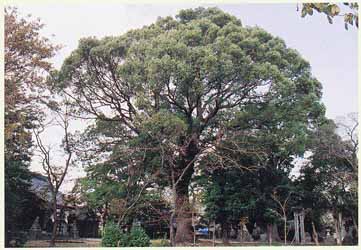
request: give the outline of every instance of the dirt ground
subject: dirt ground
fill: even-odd
[[[100,247],[101,245],[101,239],[80,239],[78,240],[57,240],[56,243],[56,247]],[[42,247],[46,248],[49,247],[49,241],[47,240],[35,240],[33,241],[27,241],[24,247],[30,247],[28,248],[35,247]]]
[[[56,247],[100,247],[101,245],[101,239],[80,239],[78,240],[60,240],[56,241]],[[37,240],[35,241],[28,241],[25,245],[24,247],[30,247],[28,248],[36,247],[40,248],[44,247],[45,248],[49,247],[49,241],[47,240]],[[245,242],[241,244],[241,243],[234,241],[230,241],[229,245],[226,246],[268,246],[268,243],[260,242]],[[211,246],[213,245],[212,240],[204,239],[200,239],[196,242],[195,246]],[[224,246],[224,245],[221,241],[217,240],[215,242],[215,246]],[[281,246],[284,244],[279,242],[275,242],[272,246]],[[311,245],[315,245],[313,244],[308,244]],[[156,241],[158,240],[154,240],[152,241]],[[190,245],[188,246],[192,246],[194,245]]]

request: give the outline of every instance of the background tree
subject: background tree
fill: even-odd
[[[257,197],[257,192],[254,178],[252,178],[252,173],[243,172],[238,169],[217,169],[207,178],[208,182],[205,186],[204,198],[205,214],[206,218],[211,222],[214,222],[221,225],[222,237],[223,243],[227,244],[231,227],[232,229],[233,227],[238,235],[238,228],[241,217],[250,217],[255,211],[255,205]]]
[[[69,167],[73,164],[72,159],[74,155],[74,141],[71,134],[70,129],[70,111],[66,101],[59,104],[61,107],[55,110],[56,115],[55,120],[57,126],[60,126],[63,131],[64,135],[62,145],[64,149],[64,164],[59,164],[56,159],[54,164],[54,156],[56,156],[52,150],[50,146],[44,145],[41,137],[41,133],[47,128],[41,120],[37,128],[33,130],[39,155],[41,157],[42,165],[44,171],[46,175],[50,190],[51,194],[51,198],[52,212],[54,220],[51,239],[50,242],[50,247],[54,247],[57,234],[58,226],[60,219],[58,215],[58,199],[59,191],[69,170]]]
[[[271,196],[273,200],[277,203],[278,207],[278,213],[282,219],[283,221],[283,230],[284,244],[287,245],[288,228],[287,227],[288,214],[290,211],[291,206],[293,197],[295,194],[292,190],[289,185],[287,186],[279,186],[273,190],[273,194]]]
[[[312,172],[313,177],[318,179],[317,189],[322,191],[323,196],[327,202],[328,211],[332,213],[334,217],[334,221],[335,231],[337,235],[337,243],[341,245],[342,241],[341,229],[344,221],[344,217],[351,217],[356,231],[357,229],[357,223],[355,219],[357,212],[357,194],[353,191],[357,185],[354,180],[358,178],[354,171],[358,167],[349,162],[357,162],[352,159],[352,151],[348,140],[343,140],[341,136],[336,133],[337,125],[331,120],[329,120],[315,129],[312,149],[311,164],[305,166],[307,172]],[[351,127],[357,129],[357,123]]]
[[[238,139],[237,147],[241,148],[242,152],[235,150],[235,143],[237,140],[224,136],[222,144],[217,145],[217,154],[222,161],[217,161],[214,165],[222,169],[229,167],[246,166],[250,169],[255,170],[253,175],[247,175],[248,181],[242,179],[242,182],[248,183],[246,190],[256,190],[253,195],[256,202],[255,206],[257,212],[250,216],[250,221],[262,226],[266,224],[269,240],[270,241],[279,239],[276,225],[279,220],[278,212],[278,205],[275,206],[272,196],[275,189],[287,186],[293,186],[290,176],[291,170],[295,167],[292,163],[296,156],[302,156],[306,149],[307,143],[310,139],[311,128],[316,125],[323,119],[324,109],[321,104],[310,100],[315,97],[304,95],[302,97],[298,96],[306,90],[301,88],[294,92],[294,98],[291,93],[284,97],[286,100],[279,99],[263,105],[250,105],[241,112],[238,113],[235,119],[231,121],[228,132],[223,134],[230,134]],[[237,190],[243,190],[244,187],[233,180],[230,185],[235,185]],[[233,197],[228,201],[233,202],[237,199]],[[219,204],[227,204],[224,200]],[[232,149],[234,154],[230,156]],[[234,164],[237,158],[238,164]],[[227,173],[227,169],[222,171]],[[225,195],[224,199],[228,199]]]
[[[78,47],[65,61],[57,77],[58,87],[74,101],[74,106],[78,107],[79,115],[115,124],[120,130],[118,138],[141,139],[153,134],[147,133],[145,124],[158,124],[155,128],[160,130],[165,126],[158,126],[164,117],[176,123],[182,130],[172,143],[176,146],[170,156],[173,166],[163,172],[169,181],[173,178],[177,229],[176,234],[176,241],[181,244],[192,241],[188,188],[198,160],[215,141],[217,132],[221,128],[226,128],[226,123],[234,117],[237,110],[242,110],[250,105],[264,104],[295,92],[299,88],[305,91],[293,96],[308,96],[311,103],[319,101],[318,90],[321,84],[310,74],[310,66],[293,50],[287,48],[283,41],[258,28],[244,28],[239,20],[215,8],[199,8],[192,10],[182,10],[175,19],[169,17],[160,19],[155,24],[136,30],[132,30],[119,37],[108,37],[101,40],[94,38],[81,39]],[[172,166],[169,160],[166,166]]]
[[[5,110],[5,129],[4,133],[5,139],[5,230],[6,247],[9,245],[10,233],[23,228],[20,220],[25,211],[24,203],[26,203],[31,196],[28,192],[30,181],[29,165],[32,154],[32,138],[31,131],[35,126],[34,122],[41,114],[36,105],[45,99],[44,92],[36,91],[45,84],[44,77],[51,69],[51,65],[48,60],[53,56],[59,47],[52,45],[48,39],[43,37],[39,33],[43,27],[39,20],[33,20],[21,17],[16,8],[6,7],[5,10],[4,50],[5,68],[4,82]]]

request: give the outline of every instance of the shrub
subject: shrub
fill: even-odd
[[[143,229],[139,226],[135,226],[131,228],[129,244],[128,246],[135,247],[145,247],[150,246],[150,240],[149,236],[145,233],[144,229]]]
[[[104,229],[104,232],[102,238],[102,243],[101,243],[103,247],[145,247],[150,246],[150,239],[143,229],[140,226],[132,227],[130,233],[124,233],[118,226],[118,225],[111,221],[108,221]]]
[[[129,237],[128,235],[123,233],[118,226],[118,225],[111,221],[110,221],[106,223],[106,224],[102,238],[102,242],[101,243],[103,247],[109,247],[126,246]]]

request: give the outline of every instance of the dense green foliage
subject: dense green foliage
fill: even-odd
[[[102,238],[102,243],[101,243],[103,247],[112,247],[127,246],[129,240],[129,236],[121,231],[118,225],[111,221],[108,221],[105,227]]]
[[[130,238],[127,246],[134,247],[145,247],[150,246],[150,239],[143,229],[139,226],[133,226],[130,232]]]
[[[314,201],[312,208],[315,211],[326,208],[333,213],[335,217],[338,212],[342,212],[344,216],[349,217],[356,223],[358,214],[357,209],[358,196],[357,191],[357,172],[358,166],[356,154],[358,146],[357,137],[356,133],[347,138],[343,138],[335,131],[341,127],[330,120],[320,126],[315,131],[312,143],[313,153],[310,164],[304,167],[301,172],[301,183],[305,182],[303,190],[307,192],[308,188],[313,187],[312,192],[305,196]],[[352,126],[357,126],[357,124],[352,124]]]

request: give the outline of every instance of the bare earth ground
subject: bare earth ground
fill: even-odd
[[[56,247],[101,247],[101,239],[92,239],[82,238],[84,239],[74,240],[62,240],[56,241]],[[47,240],[37,240],[35,241],[28,241],[25,245],[25,247],[39,247],[39,248],[43,247],[45,248],[49,247],[49,241]],[[230,241],[229,245],[227,246],[268,246],[268,243],[260,242],[245,242],[241,244],[238,242],[234,241]],[[212,240],[202,239],[201,239],[197,241],[196,246],[212,246]],[[222,242],[218,240],[215,241],[215,246],[224,246]],[[279,242],[275,242],[272,246],[281,246],[284,244]],[[156,243],[161,240],[151,240],[152,244],[157,245],[154,243]],[[310,243],[306,245],[315,245]]]
[[[101,239],[92,239],[82,238],[84,239],[74,240],[57,240],[56,243],[56,247],[100,247],[101,245]],[[36,240],[32,241],[27,241],[24,247],[42,247],[46,248],[49,247],[49,241],[47,240]]]

